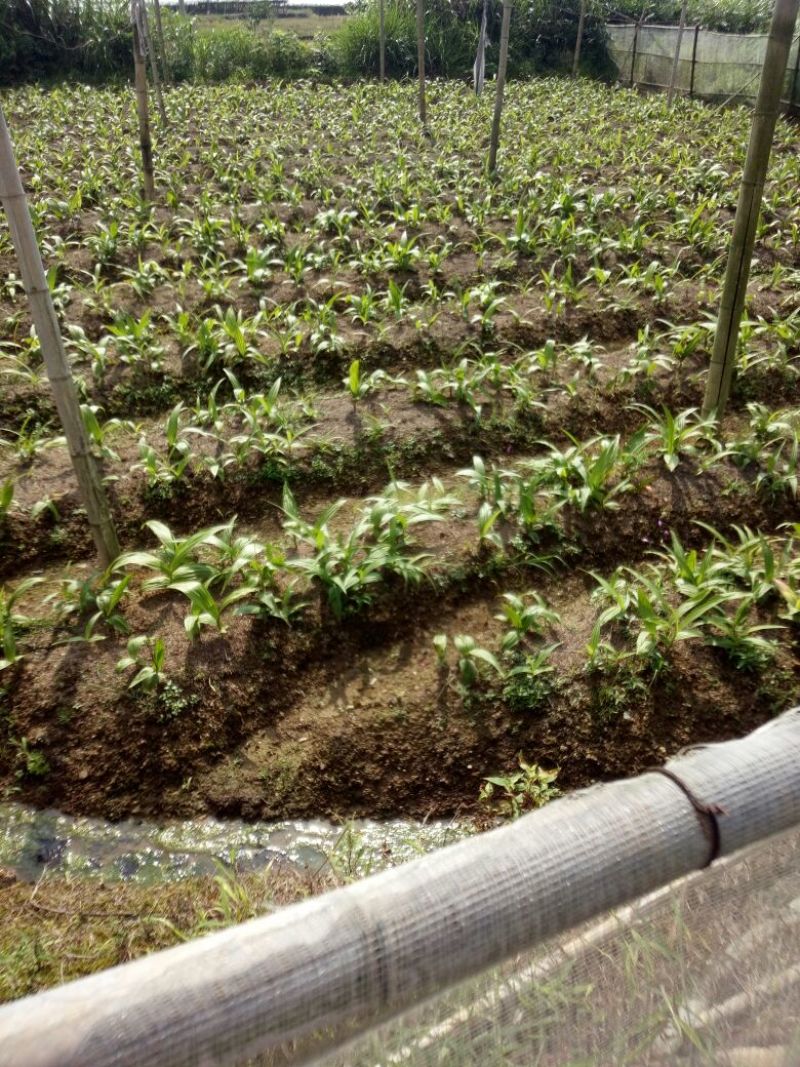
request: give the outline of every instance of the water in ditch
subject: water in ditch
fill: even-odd
[[[397,864],[450,843],[472,832],[468,820],[416,822],[407,819],[384,822],[358,820],[342,826],[325,821],[292,821],[253,823],[205,818],[159,822],[131,818],[115,823],[95,818],[72,816],[9,802],[0,804],[0,867],[12,870],[20,880],[34,881],[44,873],[152,883],[216,873],[220,862],[241,871],[261,869],[275,862],[315,870],[331,862],[354,877]]]

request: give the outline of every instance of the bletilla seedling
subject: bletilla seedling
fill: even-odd
[[[140,635],[129,639],[127,646],[127,654],[118,661],[116,669],[120,673],[137,666],[137,671],[128,684],[129,689],[141,688],[145,692],[152,692],[164,682],[166,676],[164,671],[166,655],[165,645],[161,638],[152,638],[147,635]]]
[[[502,598],[501,613],[494,617],[499,621],[504,622],[510,627],[503,638],[501,647],[504,652],[510,652],[517,649],[528,635],[539,637],[548,629],[560,623],[560,615],[550,608],[537,592],[529,592],[522,595],[511,593],[505,593]]]
[[[453,645],[456,655],[456,673],[460,690],[466,694],[485,675],[487,667],[502,679],[506,673],[497,657],[489,650],[480,646],[474,638],[468,635],[461,634],[453,636]],[[441,634],[434,637],[434,645],[440,664],[446,665],[449,640],[447,635]]]
[[[33,588],[42,583],[42,579],[37,576],[21,580],[13,589],[0,584],[0,636],[3,654],[0,660],[0,672],[11,667],[21,659],[20,642],[22,633],[30,621],[29,617],[15,609],[18,602]]]

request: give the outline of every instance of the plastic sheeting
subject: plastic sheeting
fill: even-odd
[[[0,1010],[0,1045],[4,1067],[54,1067],[144,1064],[154,1067],[238,1063],[257,1056],[269,1064],[307,1062],[410,1008],[498,966],[603,913],[706,866],[714,855],[723,857],[800,824],[800,711],[794,710],[741,740],[698,748],[670,762],[671,777],[655,772],[573,794],[498,830],[474,837],[408,864],[274,914],[12,1004]],[[435,1062],[497,1064],[563,1062],[531,1055],[514,1036],[513,1017],[496,1010],[497,1046],[493,1053]],[[652,978],[633,969],[631,990]],[[512,964],[510,970],[528,986],[525,967]],[[397,1055],[405,1056],[410,1038],[405,1032]],[[779,973],[792,975],[794,953]],[[573,1059],[564,1062],[611,1063],[615,1060]]]
[[[800,1057],[800,831],[791,831],[681,880],[574,933],[492,971],[363,1036],[345,1050],[324,1060],[325,1067],[545,1067],[587,1065],[639,1067],[687,1067],[691,1065],[758,1067],[798,1067]]]

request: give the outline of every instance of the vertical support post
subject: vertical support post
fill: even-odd
[[[185,16],[187,12],[186,13],[186,9],[185,0],[178,0],[178,11],[180,15]]]
[[[8,128],[3,111],[0,106],[0,199],[7,215],[11,235],[54,400],[64,432],[97,552],[103,567],[107,568],[121,552],[99,469],[92,454],[81,411],[78,395],[71,372],[18,169]]]
[[[137,0],[131,0],[131,16],[133,31],[133,43],[135,95],[143,173],[144,199],[152,202],[155,198],[155,188],[153,168],[152,144],[149,119],[148,92],[144,57],[142,53],[142,45],[139,34],[139,23],[136,10]]]
[[[700,27],[697,23],[694,28],[694,36],[692,54],[690,82],[689,96],[691,99],[694,95],[695,81],[696,59]]]
[[[168,84],[172,81],[171,72],[167,58],[161,13],[160,0],[153,0],[156,29],[163,74],[165,83]]]
[[[577,34],[573,60],[572,73],[574,77],[578,74],[584,29],[586,12],[586,0],[580,0],[580,7]]]
[[[419,117],[424,128],[427,124],[425,80],[425,0],[417,0],[416,7],[417,39],[418,63],[419,103]]]
[[[147,59],[149,59],[154,88],[154,93],[161,121],[164,126],[168,125],[168,121],[162,93],[161,82],[159,71],[149,29],[149,22],[145,0],[138,0],[137,9],[139,20],[140,46]]]
[[[490,176],[494,176],[496,172],[496,165],[507,69],[511,14],[513,0],[503,0],[501,32],[495,101],[488,162],[488,172]]]
[[[735,220],[702,413],[707,415],[715,412],[719,418],[724,412],[734,375],[740,323],[745,301],[755,237],[776,122],[779,113],[784,82],[800,0],[776,0],[773,12]]]
[[[385,0],[379,0],[379,75],[381,83],[385,81],[385,55],[386,47],[385,24]]]
[[[685,27],[687,8],[687,0],[682,0],[677,38],[671,73],[667,102],[668,109],[672,109],[677,81],[677,75],[680,57],[682,43]]]
[[[473,66],[473,87],[477,96],[481,96],[484,88],[485,80],[485,64],[488,27],[488,0],[483,0],[482,14],[475,62]]]

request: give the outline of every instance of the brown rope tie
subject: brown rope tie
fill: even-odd
[[[658,773],[672,781],[685,795],[698,815],[703,832],[709,842],[710,854],[704,866],[708,867],[719,857],[721,846],[721,836],[718,816],[727,815],[726,809],[717,803],[706,804],[698,799],[682,779],[667,767],[651,768],[652,773]]]

